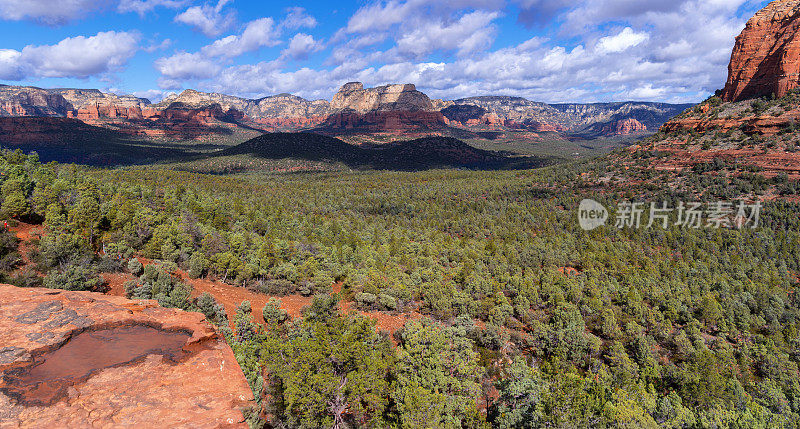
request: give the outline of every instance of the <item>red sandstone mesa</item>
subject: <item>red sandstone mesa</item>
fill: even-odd
[[[721,98],[726,101],[740,101],[746,99],[774,95],[781,97],[800,85],[800,0],[778,0],[772,2],[750,19],[742,33],[737,37],[729,68],[729,77]]]

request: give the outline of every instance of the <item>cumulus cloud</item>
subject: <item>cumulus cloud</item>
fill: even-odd
[[[450,51],[455,50],[461,56],[483,50],[491,44],[495,37],[497,30],[491,23],[500,16],[498,12],[475,11],[464,15],[454,22],[446,23],[440,21],[424,23],[413,30],[402,35],[397,42],[398,49],[402,53],[407,53],[417,56],[422,56],[438,50]]]
[[[240,35],[233,35],[217,40],[211,44],[206,46],[201,49],[201,54],[211,57],[236,57],[245,53],[267,46],[275,46],[280,43],[279,38],[280,34],[279,30],[275,28],[275,24],[273,18],[262,18],[248,23],[243,31]]]
[[[14,81],[22,80],[25,77],[21,66],[21,52],[10,49],[0,49],[0,79]]]
[[[107,2],[100,0],[61,0],[57,1],[47,0],[0,0],[0,19],[16,21],[23,20],[31,20],[50,25],[61,25],[84,16],[89,12],[96,10],[104,6]]]
[[[235,58],[249,52],[253,52],[265,47],[273,47],[282,44],[281,36],[286,29],[315,26],[317,21],[301,8],[289,8],[284,20],[277,24],[272,17],[260,18],[247,23],[241,33],[220,38],[193,53],[181,51],[173,55],[156,60],[154,65],[161,75],[159,86],[164,89],[178,89],[181,85],[181,80],[196,79],[207,79],[215,76]],[[307,58],[310,54],[323,49],[324,45],[310,35],[303,33],[298,33],[289,42],[289,46],[283,50],[280,59],[290,58],[299,60]],[[217,8],[223,7],[227,0],[222,0],[217,4]]]
[[[20,51],[12,50],[0,50],[0,77],[9,80],[21,80],[28,77],[75,78],[86,78],[117,70],[123,67],[138,49],[138,35],[134,33],[109,31],[111,32],[102,32],[90,37],[79,36],[64,39],[55,45],[27,46]]]
[[[235,14],[232,12],[224,12],[223,7],[232,0],[221,0],[214,6],[208,4],[190,7],[182,13],[175,17],[175,21],[192,26],[207,36],[212,37],[218,36],[235,24]]]
[[[155,103],[160,102],[164,98],[165,94],[165,90],[155,89],[149,89],[151,90],[136,91],[131,94],[136,97],[145,98]]]
[[[282,56],[292,58],[298,60],[308,58],[311,54],[320,50],[323,48],[322,43],[316,40],[310,35],[302,33],[298,33],[290,40],[288,48],[282,51]]]
[[[134,12],[143,15],[153,10],[158,7],[164,7],[174,9],[182,7],[190,2],[187,0],[120,0],[118,7],[118,12]]]
[[[444,16],[449,16],[452,12],[471,9],[498,10],[502,8],[504,2],[493,0],[457,0],[442,2],[432,2],[428,0],[410,0],[404,1],[392,0],[385,3],[378,2],[362,7],[350,18],[346,27],[346,33],[363,33],[387,30],[393,26],[405,23],[415,23],[418,19],[426,17],[433,18]]]
[[[200,54],[196,53],[179,52],[171,56],[158,59],[154,64],[157,70],[165,77],[171,79],[165,89],[170,89],[175,87],[174,83],[176,80],[209,78],[215,76],[221,68],[216,62]]]
[[[310,29],[316,27],[317,21],[314,17],[308,14],[304,8],[300,7],[292,7],[287,10],[287,15],[282,24],[282,27],[289,30],[296,30],[302,28],[308,28]]]
[[[108,31],[89,37],[80,36],[64,39],[55,45],[43,46],[26,46],[22,51],[22,60],[31,67],[36,75],[47,77],[74,77],[83,78],[118,69],[125,65],[138,49],[138,35],[132,33]]]
[[[634,32],[630,27],[626,27],[623,31],[616,35],[604,37],[600,39],[597,45],[597,51],[600,53],[617,53],[622,52],[630,48],[638,45],[650,38],[648,34],[644,32],[638,33]]]
[[[165,39],[159,42],[153,42],[142,50],[148,53],[151,53],[169,48],[174,42],[170,39]]]

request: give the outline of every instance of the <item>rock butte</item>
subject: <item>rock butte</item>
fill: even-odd
[[[800,86],[800,0],[778,0],[772,2],[750,19],[742,33],[738,36],[733,50],[729,67],[729,76],[721,98],[726,101],[740,101],[746,99],[773,95],[783,97],[791,90]]]
[[[246,427],[241,409],[253,401],[252,393],[231,350],[201,314],[159,307],[154,301],[136,301],[89,292],[75,292],[35,288],[24,289],[0,284],[0,376],[0,427],[190,427],[195,428]],[[105,363],[101,359],[92,364],[97,368],[68,368],[72,373],[66,383],[48,383],[45,375],[60,374],[66,369],[46,359],[58,356],[62,360],[69,360],[69,341],[90,341],[92,336],[117,341],[116,347],[127,347],[126,354],[112,353]],[[141,343],[131,342],[137,329],[164,336]],[[30,386],[34,392],[19,391],[38,381],[42,383]],[[177,344],[183,344],[179,354],[174,349]]]
[[[647,127],[637,120],[633,118],[628,118],[610,123],[603,127],[602,134],[607,135],[628,135],[647,131]]]

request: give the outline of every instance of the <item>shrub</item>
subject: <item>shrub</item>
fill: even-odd
[[[359,307],[363,309],[369,309],[373,308],[377,301],[377,296],[371,293],[362,292],[355,295],[355,299]]]
[[[93,291],[97,290],[101,283],[99,277],[91,270],[85,266],[71,265],[63,270],[57,270],[50,273],[44,278],[44,287],[52,289],[61,289],[73,291]]]
[[[42,238],[39,249],[45,269],[62,266],[71,265],[78,265],[83,266],[88,265],[93,260],[94,255],[81,239],[74,235],[68,234],[57,234],[55,235],[48,235]]]
[[[144,271],[144,266],[138,259],[134,258],[128,262],[127,267],[128,271],[132,274],[136,276],[141,276]]]
[[[315,286],[312,282],[308,281],[304,281],[299,284],[297,289],[300,294],[304,296],[310,296],[314,294],[315,292]]]
[[[196,251],[190,258],[188,264],[189,266],[188,273],[191,278],[196,279],[202,277],[206,270],[208,265],[208,261],[204,258],[202,254]]]
[[[281,301],[272,297],[262,310],[262,314],[266,323],[271,325],[276,324],[281,324],[288,320],[289,316],[287,312],[281,308]]]
[[[213,296],[205,292],[197,297],[195,304],[201,313],[203,313],[207,318],[209,320],[216,325],[227,325],[228,319],[223,306],[216,301]]]
[[[378,301],[383,309],[395,311],[398,307],[398,300],[394,297],[390,295],[386,294],[380,294],[378,297]]]

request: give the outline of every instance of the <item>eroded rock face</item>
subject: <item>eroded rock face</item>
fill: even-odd
[[[352,82],[344,85],[334,96],[330,104],[331,108],[335,110],[351,110],[361,114],[373,111],[428,111],[433,110],[433,105],[428,96],[417,90],[414,84],[401,84],[387,85],[374,88],[365,88],[361,82]]]
[[[252,393],[230,349],[200,314],[162,308],[153,301],[135,301],[88,292],[73,292],[0,285],[0,377],[0,427],[244,427],[241,409],[252,401]],[[91,362],[72,355],[71,346],[78,341],[92,345]],[[103,350],[104,344],[113,344],[113,350]],[[73,365],[69,359],[78,359]]]
[[[729,68],[729,76],[722,97],[725,101],[737,101],[775,94],[778,97],[783,97],[791,90],[800,86],[800,0],[778,0],[772,2],[750,19],[742,33],[737,37]]]
[[[32,87],[24,87],[0,85],[0,116],[9,116],[13,117],[26,116],[62,116],[73,107],[63,96],[51,93],[46,90]]]
[[[155,106],[160,109],[165,109],[176,103],[193,108],[203,108],[212,104],[216,104],[227,110],[232,108],[244,112],[247,108],[250,100],[243,99],[238,97],[215,93],[207,93],[189,89],[177,94],[168,96]]]
[[[96,89],[57,88],[46,90],[50,93],[60,95],[72,105],[74,109],[78,109],[89,106],[100,105],[111,105],[120,108],[145,108],[151,104],[149,100],[129,95],[118,95],[111,93],[104,93]]]
[[[644,124],[633,118],[627,118],[622,120],[614,121],[604,126],[602,130],[602,135],[629,135],[637,133],[646,132],[647,128]]]

